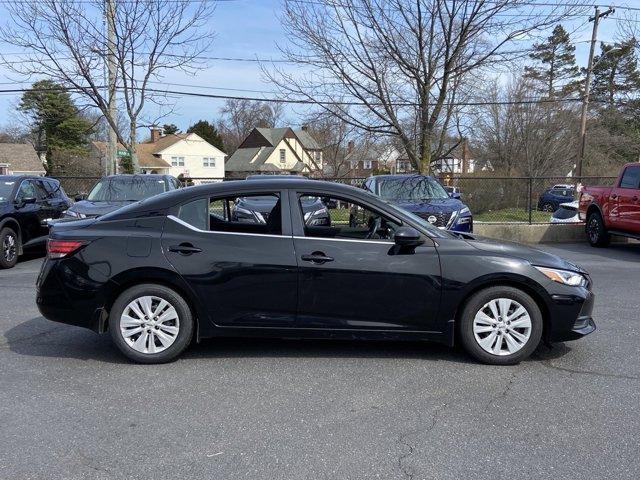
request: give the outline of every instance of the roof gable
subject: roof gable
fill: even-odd
[[[26,172],[45,172],[43,164],[33,146],[29,144],[13,143],[0,143],[0,163],[9,165],[11,171]]]

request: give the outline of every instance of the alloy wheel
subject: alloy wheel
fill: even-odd
[[[594,214],[591,219],[588,226],[588,234],[590,239],[592,243],[597,243],[599,238],[600,232],[600,227],[598,219]]]
[[[2,248],[3,254],[5,260],[10,263],[15,259],[17,251],[16,244],[16,237],[11,233],[9,233],[4,236]]]
[[[530,314],[523,305],[516,301],[508,298],[497,298],[488,302],[476,313],[473,323],[473,333],[476,341],[481,348],[491,354],[501,356],[514,354],[523,348],[527,343],[531,335],[532,325]]]
[[[159,297],[153,296],[141,296],[130,302],[125,308],[120,318],[120,332],[128,346],[140,353],[149,354],[159,353],[170,347],[175,341],[178,335],[180,326],[179,317],[175,307],[167,301]]]

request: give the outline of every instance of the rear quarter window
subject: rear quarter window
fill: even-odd
[[[620,188],[638,189],[640,184],[640,167],[627,167],[624,173],[620,182]]]

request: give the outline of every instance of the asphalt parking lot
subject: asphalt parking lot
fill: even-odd
[[[139,366],[128,363],[104,335],[43,320],[35,307],[35,281],[42,259],[36,256],[20,262],[13,270],[0,271],[0,439],[0,479],[123,479],[127,478],[302,479],[617,478],[640,477],[640,357],[637,340],[640,333],[640,245],[618,245],[602,250],[574,244],[543,247],[587,268],[595,281],[597,332],[581,341],[539,348],[533,358],[514,367],[494,367],[477,364],[459,350],[429,344],[270,340],[211,340],[190,349],[182,358],[168,365]]]

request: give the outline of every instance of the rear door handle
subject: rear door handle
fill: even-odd
[[[638,196],[633,196],[632,199],[634,202],[638,201]]]
[[[311,262],[315,264],[325,264],[323,263],[334,261],[334,258],[326,255],[322,252],[314,252],[311,254],[305,254],[301,256],[301,260]]]
[[[194,253],[199,253],[203,250],[199,248],[187,243],[182,243],[184,244],[170,246],[168,250],[171,252],[179,253],[183,255],[190,255]]]

